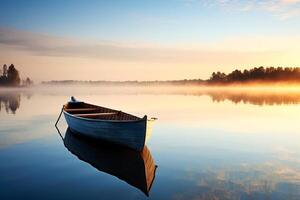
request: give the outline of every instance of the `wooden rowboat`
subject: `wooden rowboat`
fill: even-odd
[[[131,148],[138,151],[142,151],[145,144],[148,140],[151,134],[152,130],[152,124],[155,118],[148,119],[146,115],[142,118],[117,110],[112,109],[94,105],[83,102],[77,101],[72,97],[70,102],[63,106],[63,112],[67,123],[69,127],[72,131],[85,136],[91,137],[96,139],[100,139],[108,141]]]
[[[150,152],[146,145],[141,152],[138,152],[125,147],[95,140],[92,140],[88,138],[84,138],[68,129],[63,140],[65,146],[71,153],[75,155],[81,160],[89,164],[100,171],[109,174],[118,178],[124,181],[130,185],[140,190],[148,197],[152,185],[154,181],[157,167],[152,157]]]

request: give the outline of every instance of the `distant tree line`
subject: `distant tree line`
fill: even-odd
[[[81,85],[128,85],[135,86],[133,85],[142,86],[150,86],[173,85],[202,85],[227,84],[242,83],[263,82],[300,82],[300,68],[296,67],[292,68],[292,67],[255,67],[254,68],[242,70],[235,70],[227,74],[222,72],[213,72],[210,78],[206,80],[198,79],[169,80],[161,81],[155,80],[157,81],[105,81],[101,80],[97,81],[88,81],[66,80],[61,80],[45,81],[41,84],[50,85],[72,85],[76,84]]]
[[[0,86],[20,86],[22,83],[22,86],[29,86],[33,84],[32,80],[29,80],[31,79],[27,77],[26,79],[21,81],[20,75],[18,70],[17,70],[13,64],[11,64],[8,68],[6,64],[4,64],[2,70],[2,75],[0,75]],[[0,71],[1,73],[1,69]]]
[[[42,84],[47,85],[95,85],[116,85],[114,86],[122,85],[135,86],[133,85],[141,86],[145,86],[174,85],[189,85],[202,84],[206,81],[204,81],[200,79],[185,79],[183,80],[173,80],[157,81],[159,80],[153,81],[105,81],[101,80],[97,81],[88,81],[68,80],[57,80],[47,81],[43,81]]]
[[[271,82],[278,81],[299,81],[300,83],[300,68],[296,67],[294,68],[288,67],[282,68],[284,67],[266,67],[268,68],[260,67],[256,67],[248,70],[246,69],[242,71],[240,70],[235,70],[227,74],[220,72],[213,72],[208,82],[213,83],[227,83],[240,82],[261,81],[267,81]]]

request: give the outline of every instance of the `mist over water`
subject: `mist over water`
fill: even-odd
[[[53,194],[60,199],[130,199],[300,199],[300,126],[299,122],[300,104],[300,89],[280,87],[274,89],[258,87],[241,88],[201,87],[92,87],[78,86],[46,87],[38,86],[33,88],[17,89],[0,89],[0,160],[0,189],[0,199],[20,199],[24,197],[31,199],[53,199]],[[62,107],[69,99],[73,95],[79,100],[124,111],[139,116],[157,117],[150,140],[147,147],[152,158],[158,166],[153,184],[148,197],[136,187],[123,180],[94,167],[84,159],[80,159],[66,148],[56,130],[54,124]],[[67,130],[66,122],[62,118],[58,125],[63,136]],[[98,160],[101,164],[107,160]]]

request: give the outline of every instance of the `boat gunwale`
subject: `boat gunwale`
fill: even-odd
[[[133,120],[111,120],[99,119],[95,119],[82,117],[76,116],[67,112],[66,110],[65,112],[65,107],[64,105],[63,112],[65,114],[66,114],[71,117],[82,120],[97,122],[104,122],[121,123],[134,123],[143,121],[147,121],[147,115],[146,115],[142,118],[135,116],[136,117],[141,119]],[[97,105],[92,105],[94,106],[95,106]],[[89,104],[91,105],[93,104]],[[99,107],[98,105],[97,107]]]

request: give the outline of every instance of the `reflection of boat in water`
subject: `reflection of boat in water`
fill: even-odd
[[[94,167],[100,171],[107,173],[116,177],[139,189],[143,192],[148,196],[154,179],[157,166],[155,164],[150,152],[146,146],[144,148],[141,152],[138,152],[125,147],[118,146],[100,141],[90,140],[89,138],[85,138],[74,133],[68,128],[64,138],[64,144],[66,148],[80,159],[90,164]]]
[[[66,120],[71,130],[80,134],[98,139],[106,140],[112,142],[129,147],[136,150],[141,151],[149,138],[151,133],[151,124],[156,119],[148,119],[146,115],[142,118],[137,117],[133,115],[120,111],[111,109],[82,102],[76,101],[74,97],[71,97],[72,100],[66,104],[63,108],[63,112]]]

